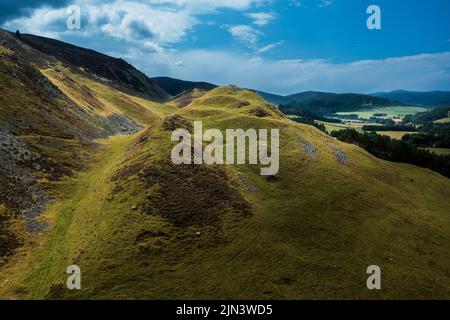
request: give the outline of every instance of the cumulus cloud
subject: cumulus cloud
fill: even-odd
[[[82,18],[82,25],[81,34],[88,36],[94,36],[100,32],[108,36],[132,41],[141,41],[146,40],[151,42],[144,43],[145,46],[154,46],[179,42],[197,22],[195,17],[185,10],[170,10],[164,7],[154,7],[133,1],[118,1],[110,3],[97,3],[93,0],[80,0],[74,3],[81,8]],[[17,28],[25,32],[31,32],[54,37],[58,37],[73,32],[65,28],[65,22],[68,16],[66,9],[41,8],[33,11],[31,15],[15,19],[4,24],[9,29]],[[156,3],[156,0],[149,0]],[[161,6],[163,1],[159,1]]]
[[[268,12],[257,12],[255,13],[250,13],[246,14],[246,16],[252,19],[254,24],[260,26],[264,26],[268,24],[272,21],[276,19],[276,14]]]
[[[90,12],[94,14],[95,23],[99,26],[101,31],[113,37],[124,39],[130,39],[139,41],[145,39],[151,39],[154,43],[165,44],[176,43],[185,37],[187,31],[196,23],[196,19],[184,11],[168,11],[152,8],[139,3],[127,2],[122,3],[121,2],[110,5],[105,5],[99,8],[90,8]]]

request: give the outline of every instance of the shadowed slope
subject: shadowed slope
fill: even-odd
[[[157,101],[163,101],[169,97],[167,93],[163,90],[148,77],[144,74],[122,59],[113,58],[104,54],[92,50],[79,47],[56,40],[38,36],[26,34],[20,35],[20,41],[43,53],[56,58],[66,64],[86,71],[94,76],[98,79],[104,81],[135,94],[140,94],[144,97]]]

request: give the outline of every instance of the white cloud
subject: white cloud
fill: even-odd
[[[99,32],[112,37],[123,39],[133,42],[144,42],[144,46],[157,46],[180,42],[189,30],[198,22],[195,17],[190,14],[185,10],[171,10],[164,8],[153,7],[133,1],[118,1],[111,3],[97,3],[93,0],[80,0],[74,3],[80,6],[82,15],[82,25],[81,34],[88,36],[95,36]],[[65,9],[58,9],[42,8],[34,11],[31,16],[19,18],[6,23],[5,27],[12,29],[15,25],[21,30],[48,36],[59,37],[65,34],[80,32],[65,30],[65,22],[68,16]]]
[[[254,48],[255,48],[260,36],[264,34],[258,30],[257,30],[250,26],[246,25],[236,25],[234,26],[229,26],[228,29],[231,35],[249,47]]]
[[[269,44],[263,47],[258,49],[257,52],[259,54],[268,52],[284,43],[284,41],[280,41],[275,43]]]
[[[332,4],[332,0],[318,0],[318,3],[319,7],[324,7],[328,6]]]
[[[7,22],[2,26],[7,29],[14,30],[18,29],[22,31],[22,33],[28,32],[31,33],[39,33],[40,35],[55,38],[57,38],[61,32],[61,27],[59,26],[66,27],[66,20],[68,16],[65,9],[52,9],[45,7],[34,10],[29,17],[24,17],[15,19]]]
[[[250,13],[246,14],[246,16],[252,19],[254,24],[260,26],[264,26],[268,24],[272,21],[276,19],[276,15],[274,13],[262,12],[258,12],[254,13]]]
[[[326,7],[333,4],[333,0],[289,0],[288,2],[290,6],[303,7],[312,8],[316,7],[323,8],[321,7]]]
[[[159,44],[165,44],[176,43],[182,40],[185,36],[187,32],[193,25],[197,23],[196,19],[183,11],[167,11],[151,8],[146,5],[130,2],[119,3],[111,5],[105,5],[99,9],[95,8],[90,9],[91,12],[99,10],[98,14],[96,14],[97,20],[97,25],[99,24],[100,30],[108,35],[124,39],[131,39],[135,40],[150,39]],[[102,24],[102,20],[108,21]]]
[[[177,7],[183,7],[188,8],[191,12],[200,13],[210,12],[216,10],[221,9],[244,10],[248,9],[255,5],[259,5],[266,2],[268,1],[266,0],[207,0],[147,0],[146,2],[150,4],[163,5],[167,5]]]

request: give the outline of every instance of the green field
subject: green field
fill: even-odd
[[[435,121],[435,123],[450,123],[450,118],[445,118]]]
[[[332,123],[320,121],[315,121],[317,122],[324,125],[328,133],[330,133],[334,131],[339,131],[352,128],[356,128],[351,126],[353,125],[342,123]],[[358,129],[357,127],[356,129]]]
[[[380,113],[386,114],[391,117],[397,116],[404,117],[407,115],[414,115],[423,112],[427,111],[427,109],[421,107],[405,106],[393,106],[391,107],[383,107],[371,109],[357,111],[347,112],[338,112],[337,115],[346,115],[357,114],[360,118],[367,119],[373,116],[373,114]]]
[[[380,135],[387,136],[388,136],[393,139],[401,140],[406,134],[414,134],[417,132],[399,131],[377,131],[376,133]]]
[[[450,149],[442,148],[427,148],[427,150],[428,150],[435,153],[439,155],[450,155]]]
[[[328,133],[330,133],[334,131],[339,131],[347,129],[354,129],[360,132],[363,132],[362,127],[366,125],[379,125],[381,124],[371,123],[355,123],[349,122],[337,123],[333,123],[321,121],[315,121],[317,122],[324,125]]]

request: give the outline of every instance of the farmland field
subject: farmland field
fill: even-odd
[[[337,115],[348,115],[355,114],[362,118],[367,119],[371,117],[375,114],[378,113],[382,114],[386,114],[391,117],[395,116],[399,116],[404,117],[407,115],[414,115],[423,112],[427,111],[427,109],[421,107],[405,106],[394,106],[390,107],[383,107],[371,109],[349,112],[338,112]]]
[[[351,122],[333,123],[321,121],[315,121],[317,122],[325,125],[326,130],[330,133],[334,131],[339,131],[347,129],[354,129],[358,131],[362,132],[362,127],[366,125],[379,125],[381,124],[371,123],[366,123],[360,122],[362,123],[355,122]]]
[[[415,134],[415,132],[401,131],[377,131],[376,133],[380,135],[387,136],[388,136],[393,139],[401,140],[406,134]]]
[[[435,121],[435,123],[450,123],[450,116],[449,118],[445,118]]]
[[[439,155],[450,155],[450,149],[442,148],[429,148],[426,150],[430,150],[428,151],[433,152]]]
[[[318,123],[325,125],[326,131],[330,133],[334,131],[339,131],[347,129],[356,128],[347,123],[332,123],[320,121],[315,121]]]

